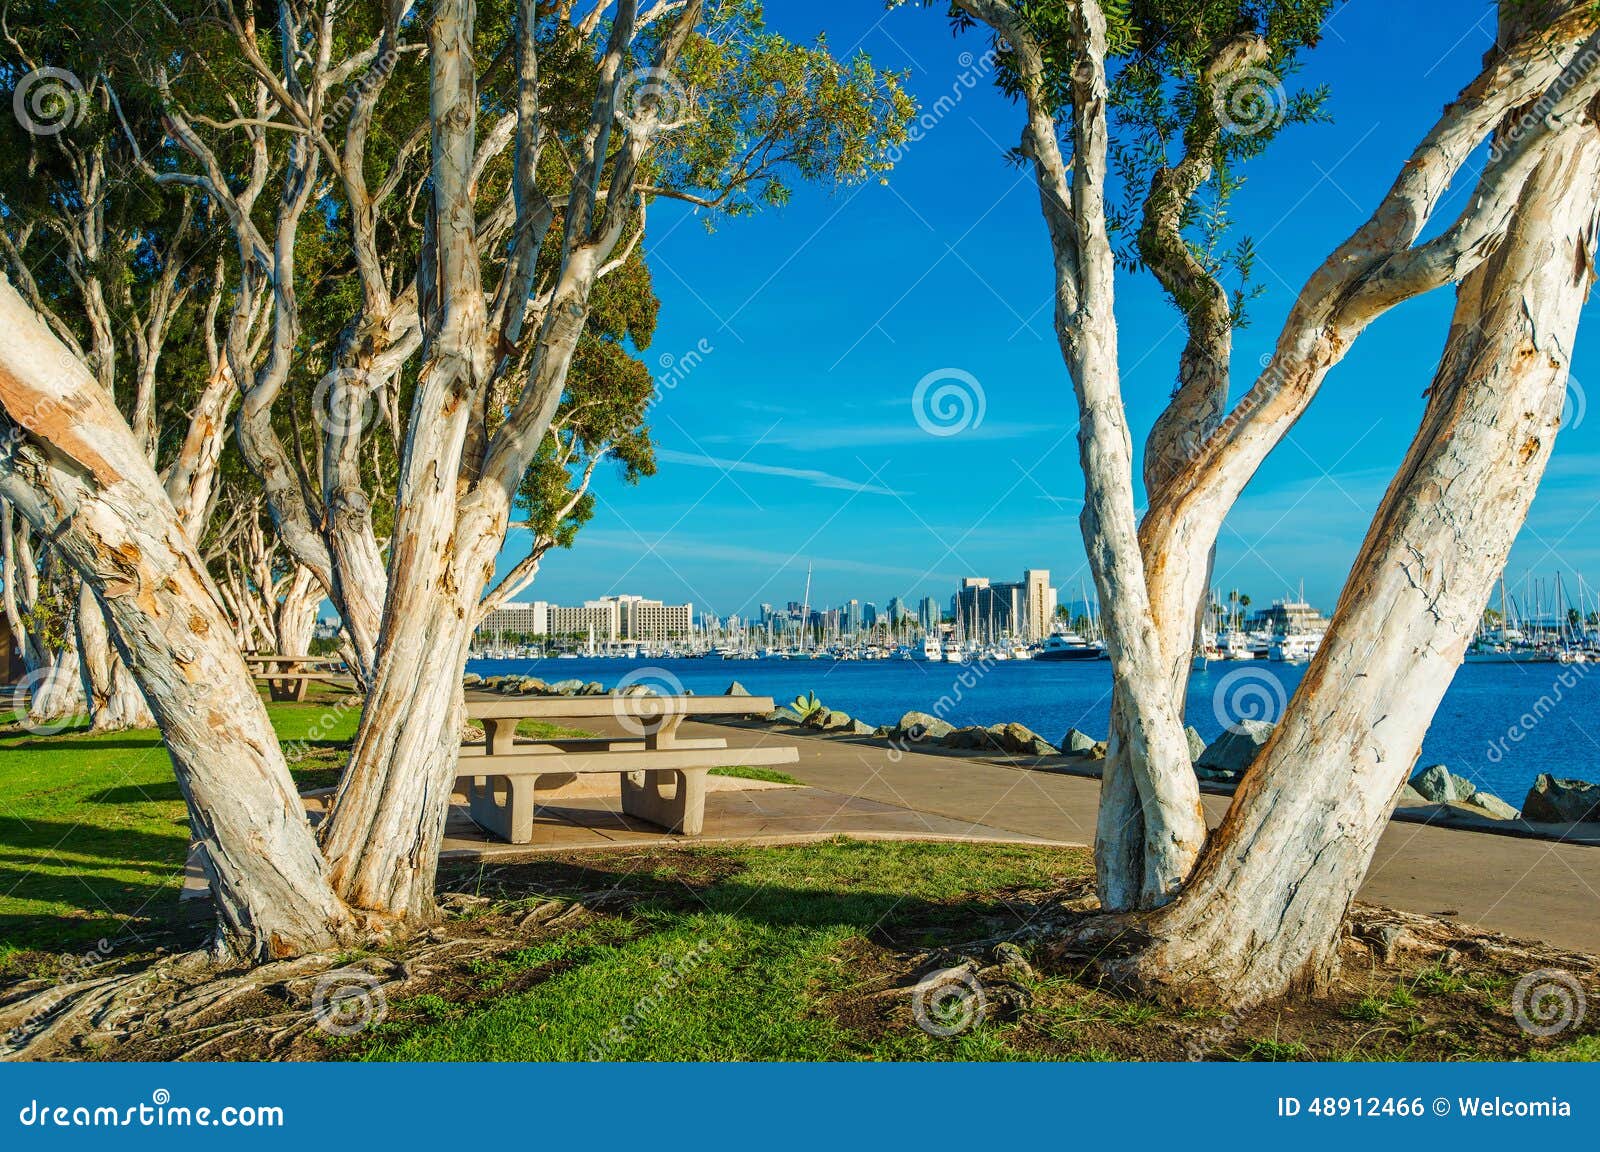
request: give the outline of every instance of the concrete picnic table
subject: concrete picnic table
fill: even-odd
[[[335,685],[353,685],[353,678],[338,673],[346,667],[344,659],[331,657],[293,656],[246,654],[244,658],[255,679],[268,685],[270,698],[275,702],[302,702],[310,682],[320,682]]]
[[[484,723],[485,742],[463,744],[458,762],[458,779],[464,782],[473,821],[512,843],[531,843],[536,794],[540,779],[611,772],[620,775],[622,812],[684,835],[699,835],[703,825],[706,774],[713,768],[795,763],[799,752],[792,744],[729,749],[722,738],[680,739],[676,733],[687,717],[751,715],[772,711],[771,697],[737,696],[668,696],[640,694],[567,697],[547,696],[473,698],[467,701],[467,716]],[[588,716],[617,719],[630,737],[568,738],[516,738],[515,729],[520,720],[580,720]]]

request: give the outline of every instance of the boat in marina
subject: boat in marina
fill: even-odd
[[[1074,633],[1054,633],[1047,637],[1042,646],[1035,651],[1032,658],[1039,661],[1066,661],[1097,660],[1107,658],[1107,653],[1103,644],[1092,642]]]
[[[1302,663],[1310,661],[1317,653],[1320,648],[1322,637],[1321,633],[1301,632],[1293,632],[1276,636],[1271,642],[1269,648],[1269,658],[1275,662]]]

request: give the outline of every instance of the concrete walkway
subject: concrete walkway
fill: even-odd
[[[1558,946],[1600,953],[1600,849],[1395,821],[1385,833],[1360,898],[1406,911],[1445,915],[1508,935],[1542,939]],[[883,742],[792,735],[785,729],[780,735],[800,746],[800,761],[788,772],[805,783],[903,806],[922,812],[1051,839],[1092,843],[1099,792],[1098,780],[1018,767],[982,757],[907,752],[894,760]],[[1227,811],[1229,796],[1207,795],[1203,801],[1213,827]]]
[[[1561,947],[1600,953],[1600,848],[1504,836],[1395,821],[1384,835],[1360,898],[1402,910],[1455,917],[1465,923],[1517,937],[1541,939]],[[699,735],[729,735],[731,744],[779,741],[797,745],[801,759],[785,771],[805,784],[922,813],[931,831],[936,817],[941,832],[964,824],[981,836],[998,829],[1032,837],[1089,845],[1093,841],[1099,781],[968,754],[911,752],[895,754],[880,740],[806,735],[795,730],[750,723],[731,735],[729,725],[684,725]],[[1204,802],[1213,827],[1227,811],[1228,796],[1206,795]]]
[[[908,836],[1035,839],[1086,846],[1093,842],[1099,781],[999,758],[952,752],[895,752],[882,740],[818,735],[753,722],[705,723],[684,723],[683,735],[727,737],[730,746],[782,743],[799,747],[799,761],[784,770],[809,788],[785,790],[789,795],[731,791],[708,798],[705,840],[736,839],[747,842],[881,831],[899,838]],[[1600,954],[1600,848],[1395,821],[1384,835],[1360,898],[1403,910],[1458,918],[1462,922],[1516,937],[1543,939],[1555,945]],[[551,816],[575,825],[574,831],[551,834],[564,847],[592,846],[599,839],[633,843],[671,839],[657,832],[591,823],[614,803]],[[446,849],[482,851],[481,833],[453,821]],[[1230,797],[1206,794],[1203,801],[1213,827],[1226,812]],[[620,726],[591,717],[571,724],[599,733],[621,735]],[[492,852],[529,850],[502,844]]]

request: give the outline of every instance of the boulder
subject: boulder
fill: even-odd
[[[730,696],[750,696],[751,694],[739,681],[733,681],[725,691],[725,695]]]
[[[1272,733],[1274,725],[1264,721],[1245,719],[1232,725],[1195,760],[1196,768],[1229,774],[1229,778],[1243,774]],[[1215,778],[1202,775],[1206,779]]]
[[[940,741],[954,730],[954,726],[939,718],[919,711],[909,711],[901,717],[895,729],[895,734],[916,741]]]
[[[1185,727],[1185,733],[1188,744],[1191,762],[1196,762],[1204,755],[1207,745],[1200,733],[1192,726]]]
[[[816,726],[825,731],[834,732],[841,732],[849,729],[854,722],[848,714],[838,710],[825,710],[822,719]]]
[[[989,731],[995,743],[1004,751],[1013,755],[1051,755],[1055,752],[1054,748],[1026,726],[1013,722],[1004,724],[991,726]],[[1041,746],[1049,750],[1042,752],[1038,751]]]
[[[862,736],[874,736],[879,734],[882,730],[858,719],[852,719],[847,734]]]
[[[1395,804],[1395,808],[1404,808],[1425,806],[1432,803],[1408,783],[1403,786],[1400,794]]]
[[[871,735],[876,738],[885,739],[889,739],[895,737],[895,729],[889,726],[878,726],[872,730]]]
[[[1094,738],[1073,727],[1068,730],[1061,742],[1059,747],[1062,754],[1073,757],[1088,757],[1097,744]]]
[[[604,686],[598,682],[588,682],[581,687],[580,694],[587,696],[594,696],[607,694]]]
[[[948,732],[941,738],[940,743],[947,748],[963,750],[995,750],[998,746],[995,742],[989,729],[979,726],[964,726]]]
[[[1450,773],[1446,765],[1437,764],[1421,770],[1411,780],[1409,785],[1429,801],[1435,803],[1444,803],[1469,800],[1476,791],[1476,786],[1461,776]]]
[[[547,686],[540,678],[526,677],[516,682],[515,691],[520,694],[538,694],[548,690]]]
[[[1481,814],[1497,820],[1514,820],[1520,817],[1519,811],[1495,795],[1481,790],[1477,790],[1461,805],[1470,810],[1475,810],[1475,814]]]
[[[653,691],[648,685],[641,683],[634,683],[623,688],[619,691],[613,690],[614,694],[620,695],[624,697],[635,697],[652,695]]]
[[[1548,823],[1600,822],[1600,785],[1575,779],[1560,779],[1547,774],[1539,774],[1522,805],[1522,817],[1528,821]]]
[[[786,706],[779,706],[772,711],[764,715],[763,719],[768,722],[775,723],[797,724],[801,723],[801,716],[792,709]]]
[[[567,696],[573,696],[582,691],[585,683],[576,679],[569,679],[549,684],[546,690],[552,694]]]
[[[463,675],[463,686],[468,688],[480,686],[484,683],[483,678],[477,674],[468,672]]]

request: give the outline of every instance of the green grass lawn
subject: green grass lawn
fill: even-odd
[[[91,735],[78,726],[44,738],[13,727],[19,716],[0,715],[0,960],[21,951],[72,951],[108,939],[119,952],[163,943],[178,920],[177,897],[187,852],[187,819],[168,756],[155,730]],[[334,785],[360,715],[347,698],[318,686],[306,703],[266,705],[299,788]],[[589,732],[527,719],[518,725],[519,736],[583,737]],[[734,768],[723,773],[790,784],[793,779],[766,769]]]
[[[21,950],[67,950],[106,939],[119,949],[138,950],[143,940],[163,937],[173,923],[187,849],[187,819],[168,756],[156,731],[90,735],[78,728],[45,738],[16,729],[0,734],[0,957]],[[301,788],[332,783],[345,745],[354,734],[358,713],[329,697],[296,705],[267,706]]]
[[[1327,1001],[1267,1006],[1234,1021],[1127,1000],[1075,969],[1030,956],[1036,967],[1013,981],[983,970],[994,999],[982,1019],[950,1036],[929,1034],[913,1018],[910,989],[920,972],[946,965],[972,941],[1007,936],[1064,895],[1084,891],[1093,866],[1087,850],[944,843],[862,843],[842,839],[804,846],[724,847],[675,843],[449,867],[439,882],[462,916],[447,924],[450,934],[491,940],[495,947],[428,964],[387,1002],[383,1020],[352,1038],[314,1033],[295,1057],[384,1060],[1003,1059],[1184,1059],[1198,1035],[1211,1059],[1597,1059],[1594,1025],[1550,1042],[1529,1042],[1510,1020],[1509,994],[1519,970],[1373,970]],[[0,978],[42,975],[105,939],[116,962],[142,963],[158,948],[194,948],[208,933],[206,902],[178,903],[188,826],[168,760],[155,733],[37,737],[14,729],[0,732]],[[356,726],[357,710],[327,697],[268,709],[301,788],[332,784]],[[572,730],[527,723],[528,735],[579,735]],[[392,964],[404,958],[404,944],[369,956]],[[788,780],[767,770],[733,769],[727,774]],[[284,1006],[267,997],[259,1010],[268,1015]],[[1023,1002],[1006,1007],[1007,983]],[[982,949],[960,953],[999,962]]]
[[[1021,926],[1021,915],[998,896],[1012,889],[1048,887],[1062,873],[1081,874],[1089,859],[1082,851],[919,843],[859,843],[843,839],[815,845],[755,849],[715,848],[610,855],[588,867],[568,861],[526,865],[513,880],[529,904],[579,891],[622,891],[628,915],[590,918],[556,938],[517,950],[478,974],[507,993],[467,1007],[437,996],[393,1004],[390,1019],[348,1049],[368,1059],[428,1060],[976,1059],[1017,1057],[997,1030],[980,1027],[950,1041],[911,1027],[880,1035],[850,1027],[826,1008],[835,996],[847,996],[860,979],[844,957],[868,937],[916,947]],[[472,889],[471,872],[459,875],[452,887]]]

